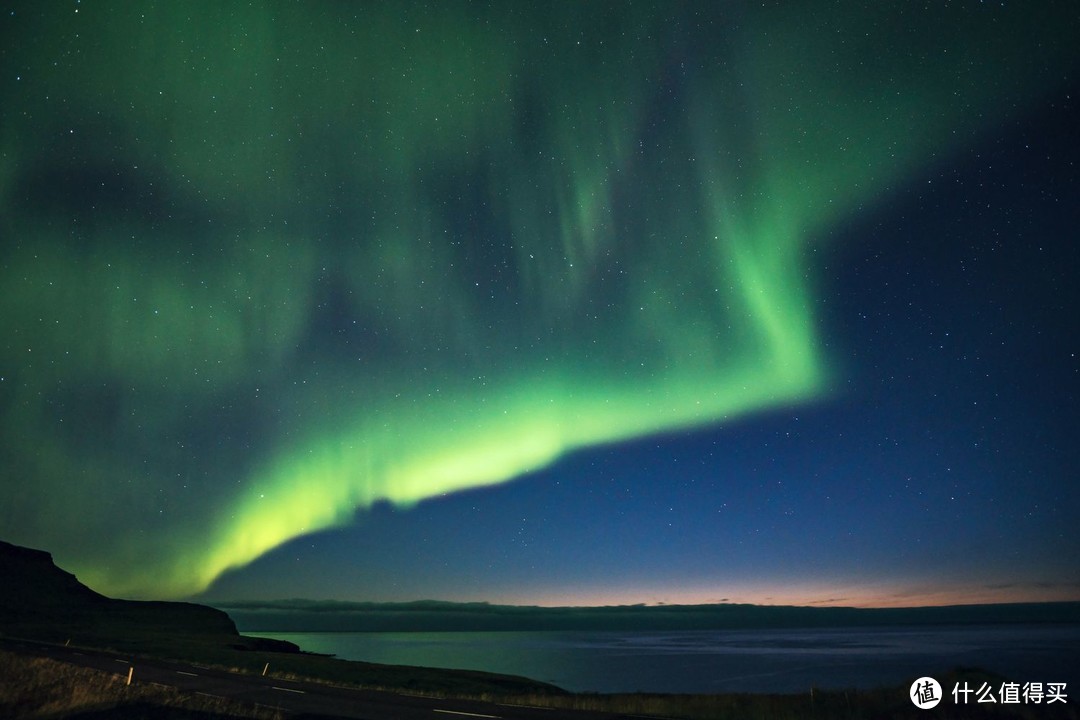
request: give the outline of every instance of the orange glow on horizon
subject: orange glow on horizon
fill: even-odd
[[[574,592],[539,592],[527,596],[501,595],[484,599],[494,604],[551,607],[591,607],[645,605],[650,606],[673,605],[742,604],[791,606],[881,608],[926,607],[939,606],[1080,601],[1080,587],[1065,585],[1050,586],[1033,583],[1002,584],[996,587],[963,585],[897,584],[873,584],[869,586],[792,584],[773,586],[764,585],[732,587],[727,593],[714,588],[642,589],[593,589]]]

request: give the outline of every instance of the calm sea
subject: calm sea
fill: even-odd
[[[1080,626],[1025,625],[1021,626],[990,626],[655,632],[538,632],[276,633],[244,632],[292,641],[304,650],[377,663],[480,670],[524,676],[579,692],[633,692],[698,693],[739,692],[804,692],[812,688],[865,688],[900,684],[921,676],[940,674],[957,666],[977,666],[1018,682],[1067,682],[1080,700]]]

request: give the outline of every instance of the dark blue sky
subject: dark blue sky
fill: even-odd
[[[815,266],[822,292],[820,308],[827,353],[839,370],[827,395],[804,405],[766,411],[730,423],[580,451],[549,468],[510,484],[427,501],[407,510],[380,504],[347,529],[297,540],[218,583],[212,597],[312,597],[404,600],[426,597],[531,604],[583,604],[736,601],[890,605],[1076,597],[1080,591],[1077,474],[1080,456],[1076,443],[1078,375],[1076,315],[1080,302],[1075,274],[1080,265],[1078,184],[1080,115],[1073,91],[1067,88],[983,141],[924,172],[831,232]]]

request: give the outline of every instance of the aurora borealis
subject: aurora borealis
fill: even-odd
[[[0,97],[0,404],[3,540],[45,548],[99,592],[136,597],[238,596],[611,602],[777,596],[781,587],[870,598],[903,586],[918,600],[957,591],[938,582],[948,575],[979,599],[998,586],[1001,597],[1078,597],[1075,472],[1075,397],[1075,211],[1077,150],[1016,160],[1021,145],[1068,137],[1076,87],[1078,13],[1063,2],[1038,7],[708,3],[240,3],[94,2],[15,3],[2,22]],[[934,344],[983,361],[981,386],[956,377],[958,363],[927,361],[894,396],[884,390],[902,359],[930,357]],[[996,189],[939,191],[932,181],[950,174],[960,188],[977,159],[997,152]],[[889,307],[915,275],[952,304]],[[792,416],[814,425],[815,440],[783,452],[761,438],[790,430]],[[856,298],[881,301],[881,330],[858,329]],[[965,345],[923,338],[948,324]],[[686,519],[675,536],[661,529],[678,507]],[[1052,392],[1031,394],[1029,383],[1058,383]],[[965,301],[994,311],[965,315]],[[892,244],[917,228],[931,235]],[[984,274],[962,287],[960,272]]]

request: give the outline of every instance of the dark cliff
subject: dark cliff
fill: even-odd
[[[58,642],[70,640],[84,644],[131,648],[146,646],[157,647],[179,643],[222,644],[238,649],[295,651],[295,645],[240,636],[231,618],[223,611],[194,603],[117,600],[98,594],[78,581],[74,575],[57,567],[49,553],[0,541],[0,634]]]

